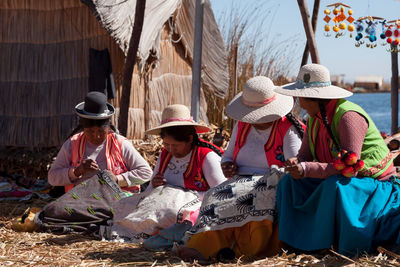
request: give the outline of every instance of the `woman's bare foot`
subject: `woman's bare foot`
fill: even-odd
[[[190,261],[194,260],[203,261],[207,261],[207,259],[197,250],[196,249],[183,246],[178,246],[177,249],[177,253],[178,257],[182,258],[182,259]]]

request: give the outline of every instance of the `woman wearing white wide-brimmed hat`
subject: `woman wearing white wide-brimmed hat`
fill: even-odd
[[[282,174],[270,170],[272,166],[283,167],[286,158],[296,156],[301,143],[303,128],[300,122],[295,119],[291,112],[294,102],[292,97],[279,94],[275,91],[276,87],[269,78],[261,76],[249,79],[244,85],[243,90],[227,105],[226,112],[228,116],[238,121],[233,130],[230,141],[222,159],[222,168],[226,177],[232,177],[222,184],[210,190],[203,201],[199,217],[191,231],[192,236],[185,247],[179,247],[179,254],[183,257],[190,255],[200,258],[216,257],[221,260],[244,255],[248,258],[256,256],[270,256],[280,252],[280,243],[277,237],[277,228],[274,222],[275,208],[275,192],[277,183]]]
[[[400,211],[397,197],[400,192],[397,179],[392,176],[395,172],[391,155],[379,131],[367,113],[361,107],[343,98],[353,95],[349,91],[331,84],[329,70],[320,64],[309,64],[301,67],[296,82],[277,89],[279,93],[299,98],[301,107],[310,115],[307,125],[306,133],[298,155],[286,162],[286,170],[290,173],[280,181],[277,193],[277,206],[279,217],[279,236],[282,241],[295,248],[309,251],[336,247],[340,253],[351,255],[364,252],[370,252],[378,245],[398,241]]]
[[[203,195],[211,188],[225,181],[220,165],[222,150],[214,145],[199,138],[198,134],[208,132],[210,128],[195,122],[191,116],[188,108],[180,104],[174,104],[166,107],[163,111],[160,125],[147,131],[147,134],[161,135],[164,147],[157,161],[150,184],[145,192],[122,200],[115,206],[113,224],[111,228],[112,235],[135,242],[143,242],[144,247],[152,249],[171,248],[174,242],[179,242],[185,231],[189,229],[196,220]]]

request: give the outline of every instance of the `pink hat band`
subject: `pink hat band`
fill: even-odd
[[[268,104],[272,102],[276,99],[277,95],[275,93],[272,97],[264,99],[263,101],[259,102],[252,102],[246,101],[242,96],[242,100],[243,104],[247,105],[248,106],[254,107],[259,106],[263,106]]]
[[[164,124],[170,122],[184,121],[185,122],[191,122],[195,123],[194,122],[192,115],[190,118],[171,118],[165,119],[161,121],[161,124]]]

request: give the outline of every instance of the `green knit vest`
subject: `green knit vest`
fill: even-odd
[[[360,175],[368,177],[376,178],[378,177],[389,168],[393,160],[389,151],[389,150],[374,123],[367,113],[359,106],[351,102],[344,99],[339,99],[336,104],[336,110],[331,123],[332,132],[336,141],[340,147],[340,142],[337,129],[340,121],[345,112],[350,111],[354,111],[360,114],[366,118],[368,122],[368,128],[361,151],[361,158],[364,162],[364,168],[359,173]],[[310,117],[308,123],[308,129],[310,149],[314,159],[316,159],[315,149],[314,145],[316,136],[317,138],[319,127],[319,121],[312,117]],[[337,151],[333,151],[333,141],[330,147],[333,154],[337,154]]]

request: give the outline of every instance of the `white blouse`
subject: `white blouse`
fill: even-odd
[[[270,167],[266,158],[264,148],[265,143],[268,141],[272,127],[265,130],[257,130],[255,127],[251,127],[244,146],[240,150],[236,159],[236,163],[239,169],[238,170],[239,174],[262,174],[269,173]],[[285,159],[296,156],[301,145],[301,139],[297,132],[296,128],[292,125],[284,136],[283,145],[283,151]],[[230,161],[233,162],[233,156],[238,129],[238,125],[236,122],[228,146],[222,158],[222,162],[226,162]]]
[[[177,158],[172,156],[168,165],[164,173],[164,177],[168,184],[174,185],[180,187],[185,188],[183,176],[189,164],[190,160],[193,150],[189,154],[181,158]],[[220,165],[221,163],[221,157],[217,154],[211,150],[206,156],[203,163],[202,168],[203,173],[206,180],[210,188],[215,186],[225,181],[226,179],[223,173]],[[153,174],[152,178],[157,174],[159,169],[161,157],[159,157],[156,163]],[[152,184],[151,182],[147,189],[148,190],[152,190]],[[201,199],[205,192],[199,192]]]

